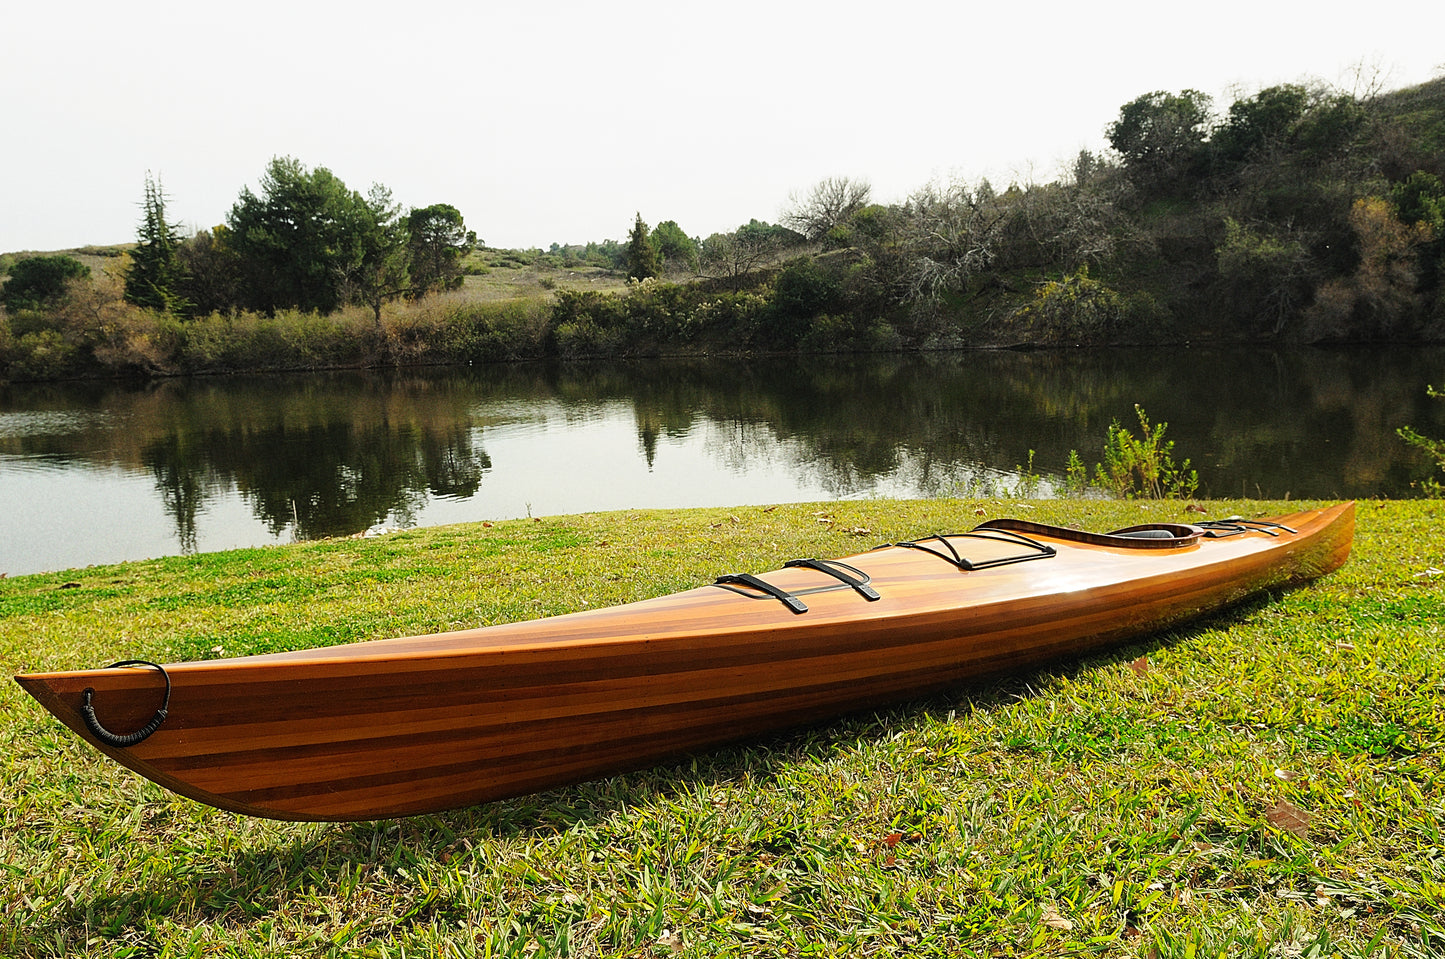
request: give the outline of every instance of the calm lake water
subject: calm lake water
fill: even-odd
[[[1201,495],[1310,498],[1406,496],[1431,467],[1395,435],[1402,424],[1445,437],[1445,402],[1426,397],[1426,384],[1445,386],[1445,349],[998,352],[840,359],[804,358],[507,366],[422,371],[202,379],[135,385],[95,383],[0,387],[0,573],[14,574],[402,527],[641,507],[721,506],[864,497],[917,497],[1009,490],[1032,452],[1041,495],[1049,495],[1074,449],[1090,464],[1099,459],[1111,420],[1134,427],[1134,404],[1141,404],[1200,473]]]

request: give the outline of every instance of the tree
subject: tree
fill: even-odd
[[[701,269],[706,276],[730,279],[734,287],[738,287],[742,278],[774,260],[785,250],[804,238],[783,226],[774,226],[754,219],[729,234],[717,233],[704,240],[700,252]]]
[[[1227,118],[1210,140],[1214,153],[1227,167],[1266,157],[1273,151],[1296,163],[1324,163],[1347,150],[1364,121],[1364,112],[1355,98],[1319,87],[1284,84],[1264,89],[1250,98],[1238,100],[1231,105]]]
[[[9,277],[0,289],[0,303],[11,313],[23,310],[43,310],[64,295],[69,280],[84,278],[90,276],[90,268],[72,257],[63,255],[31,257],[17,262],[11,268]]]
[[[165,313],[182,314],[189,312],[189,304],[181,293],[183,265],[176,255],[182,242],[179,224],[169,223],[166,218],[166,197],[159,178],[154,178],[147,171],[142,204],[143,215],[138,231],[138,246],[131,252],[130,263],[124,278],[124,299],[135,305]]]
[[[178,262],[178,291],[188,303],[190,316],[201,316],[233,310],[242,301],[243,264],[231,241],[232,232],[225,225],[218,225],[208,231],[201,231],[178,247],[176,254]]]
[[[1429,239],[1420,244],[1420,279],[1422,290],[1431,291],[1438,289],[1445,274],[1445,186],[1439,178],[1425,171],[1417,171],[1393,188],[1392,196],[1402,222],[1422,227],[1429,232]]]
[[[1362,334],[1375,338],[1398,337],[1412,333],[1408,323],[1425,307],[1418,296],[1418,250],[1433,238],[1427,223],[1404,224],[1397,216],[1394,205],[1380,197],[1363,197],[1353,202],[1348,221],[1356,237],[1359,257],[1353,276],[1331,279],[1319,287],[1305,317],[1315,338],[1340,338]]]
[[[269,313],[288,307],[324,313],[333,311],[343,301],[343,282],[356,265],[348,259],[358,251],[355,239],[346,233],[368,217],[357,210],[367,202],[323,166],[311,171],[292,157],[279,157],[272,160],[260,182],[260,196],[245,187],[227,217],[231,245],[242,260],[244,306]]]
[[[680,265],[696,271],[699,264],[699,247],[697,242],[686,234],[674,220],[661,221],[652,232],[650,239],[657,251],[665,268]]]
[[[973,277],[991,269],[998,255],[1010,208],[986,181],[973,191],[961,180],[945,184],[930,184],[911,195],[904,210],[905,234],[898,265],[902,275],[891,279],[902,288],[904,301],[917,304],[938,304],[947,294],[964,290]]]
[[[1309,95],[1304,87],[1294,84],[1284,84],[1262,90],[1252,98],[1238,100],[1231,105],[1227,118],[1213,139],[1216,152],[1224,162],[1242,162],[1272,146],[1283,144],[1309,104]]]
[[[370,307],[379,326],[383,302],[408,292],[408,236],[405,224],[400,217],[400,208],[392,203],[391,191],[375,183],[364,201],[351,207],[345,227],[348,244],[345,256],[338,266],[342,276],[341,297],[343,301],[358,302]]]
[[[846,226],[853,216],[870,203],[871,185],[865,180],[854,180],[847,177],[829,177],[816,184],[809,193],[801,197],[794,195],[790,198],[793,206],[783,215],[782,223],[814,242],[824,242],[832,230]]]
[[[457,289],[462,284],[462,261],[477,243],[476,233],[466,228],[462,215],[455,207],[448,204],[435,204],[427,207],[411,209],[406,220],[411,277],[411,297],[421,297],[432,291]]]
[[[1200,156],[1209,130],[1211,97],[1196,90],[1187,89],[1178,94],[1159,91],[1144,95],[1121,107],[1119,118],[1107,128],[1106,134],[1112,146],[1121,155],[1126,170],[1138,185],[1166,184],[1188,169],[1190,162]]]
[[[657,250],[650,241],[649,230],[638,212],[634,225],[629,233],[626,259],[628,276],[639,280],[657,276],[660,272],[660,267]]]

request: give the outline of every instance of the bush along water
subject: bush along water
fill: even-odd
[[[1173,456],[1174,442],[1163,439],[1168,423],[1151,424],[1144,409],[1136,404],[1134,408],[1140,427],[1140,435],[1136,436],[1115,419],[1109,427],[1103,451],[1103,461],[1096,463],[1091,474],[1078,452],[1071,450],[1065,470],[1063,487],[1066,495],[1085,495],[1091,491],[1122,499],[1192,499],[1198,490],[1198,473],[1191,469],[1189,458],[1177,464]]]
[[[42,309],[20,309],[0,314],[0,379],[41,380],[103,376],[164,376],[278,370],[302,370],[458,363],[526,359],[548,354],[552,338],[551,307],[545,299],[477,301],[457,292],[383,305],[379,319],[367,305],[352,305],[327,313],[298,310],[216,312],[191,318],[140,307],[123,299],[120,279],[110,274],[72,281]]]
[[[1411,426],[1398,428],[1397,433],[1405,442],[1422,451],[1433,461],[1433,468],[1430,475],[1413,483],[1426,497],[1439,498],[1445,495],[1445,485],[1441,484],[1440,476],[1445,473],[1445,440],[1428,437],[1419,433]],[[1432,386],[1427,388],[1428,395],[1435,398],[1445,398],[1445,394]]]
[[[1028,450],[1027,463],[1014,466],[1013,478],[995,477],[977,478],[952,490],[953,496],[978,498],[1036,498],[1057,493],[1068,498],[1186,500],[1194,498],[1198,488],[1198,473],[1191,469],[1189,459],[1177,464],[1173,456],[1174,442],[1163,440],[1167,423],[1151,424],[1144,409],[1136,404],[1135,409],[1142,433],[1137,437],[1115,419],[1110,425],[1103,450],[1103,462],[1095,462],[1092,472],[1076,449],[1070,451],[1061,482],[1047,479],[1037,471],[1034,450]]]

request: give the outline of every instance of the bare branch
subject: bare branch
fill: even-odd
[[[845,177],[830,178],[819,181],[806,196],[790,195],[791,208],[783,214],[781,223],[815,242],[821,241],[833,227],[844,224],[855,214],[870,203],[871,186],[866,180],[856,180]]]

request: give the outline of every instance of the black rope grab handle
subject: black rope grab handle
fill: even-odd
[[[122,735],[111,732],[102,725],[98,719],[92,704],[94,689],[88,686],[84,691],[81,709],[82,716],[89,731],[99,740],[107,745],[118,748],[133,746],[145,740],[159,728],[166,718],[171,689],[171,680],[165,669],[158,664],[148,661],[129,660],[113,663],[107,669],[129,666],[147,666],[159,671],[165,681],[165,695],[161,706],[147,724],[132,733]]]

